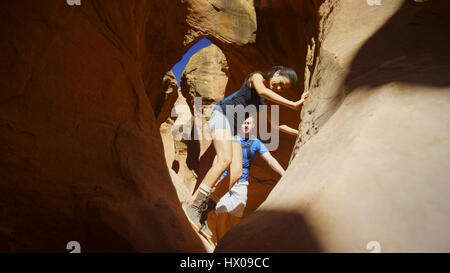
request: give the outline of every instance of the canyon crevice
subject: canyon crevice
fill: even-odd
[[[91,0],[70,8],[64,1],[0,1],[0,87],[0,252],[65,252],[68,241],[79,241],[84,252],[212,252],[211,248],[191,227],[180,206],[188,201],[215,154],[209,143],[193,143],[173,138],[173,130],[192,122],[194,96],[200,96],[211,105],[240,88],[247,75],[254,71],[266,71],[276,64],[291,67],[299,74],[299,85],[282,96],[297,101],[305,89],[312,93],[301,113],[280,107],[280,122],[299,129],[298,138],[280,134],[280,145],[273,154],[288,171],[280,180],[259,158],[252,167],[249,200],[243,220],[218,243],[216,252],[367,252],[367,242],[378,241],[383,252],[448,252],[450,248],[450,171],[450,79],[449,1],[443,0],[415,1],[411,0],[383,1],[381,6],[369,5],[365,1],[311,0],[247,0],[122,1]],[[170,70],[190,46],[206,37],[214,44],[195,55],[179,86]]]

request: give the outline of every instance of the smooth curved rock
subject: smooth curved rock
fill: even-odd
[[[332,24],[324,24],[323,36],[316,38],[318,55],[311,81],[311,97],[302,112],[301,134],[297,142],[295,155],[286,174],[258,210],[230,231],[218,245],[216,252],[368,252],[372,241],[379,243],[382,252],[448,252],[450,248],[450,209],[449,160],[450,88],[449,21],[450,3],[446,1],[429,1],[421,3],[410,1],[383,1],[383,6],[370,6],[364,1],[341,1],[340,6],[333,6],[333,1],[326,1],[324,8],[331,11]]]
[[[239,1],[188,0],[184,1],[107,1],[97,0],[70,7],[63,1],[2,1],[0,24],[0,171],[0,252],[65,252],[68,241],[79,240],[84,252],[109,251],[198,252],[211,251],[191,228],[181,208],[179,198],[187,193],[174,185],[183,184],[167,167],[176,159],[174,154],[165,162],[159,126],[168,112],[161,108],[161,80],[192,43],[204,37],[213,41],[226,57],[228,68],[226,95],[236,91],[249,73],[279,64],[293,67],[299,75],[301,85],[284,96],[297,100],[304,89],[311,90],[312,96],[302,111],[299,139],[281,135],[280,147],[273,154],[286,167],[295,142],[295,150],[287,173],[271,193],[272,184],[253,184],[261,194],[249,193],[248,215],[268,195],[261,207],[230,231],[218,245],[217,252],[318,252],[368,252],[367,243],[377,240],[383,252],[414,251],[450,251],[449,160],[449,39],[449,4],[447,0],[415,1],[382,1],[382,6],[368,5],[367,1],[316,0],[312,1],[279,0]],[[292,127],[298,127],[300,114],[283,108],[280,119]],[[274,175],[261,171],[265,163],[255,163],[251,176],[261,181]]]
[[[183,213],[165,163],[161,140],[151,104],[158,102],[152,97],[159,92],[146,92],[156,86],[159,91],[162,76],[175,62],[178,54],[167,55],[163,52],[181,52],[185,49],[182,43],[187,27],[177,23],[186,17],[172,16],[175,11],[180,15],[188,11],[174,2],[150,1],[83,1],[81,6],[68,6],[65,1],[1,1],[0,6],[3,15],[0,20],[1,51],[0,74],[1,93],[0,98],[0,207],[0,251],[17,252],[68,252],[65,245],[70,241],[80,241],[82,252],[127,252],[131,251],[174,252],[204,252],[205,248]],[[168,31],[162,31],[165,27],[173,27]]]

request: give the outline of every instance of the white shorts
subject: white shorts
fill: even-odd
[[[242,217],[246,206],[248,187],[248,182],[244,183],[240,182],[242,183],[237,183],[232,187],[230,191],[225,194],[216,205],[216,213],[229,213],[237,217]]]

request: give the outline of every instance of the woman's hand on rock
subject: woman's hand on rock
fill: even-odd
[[[295,109],[300,110],[301,107],[308,97],[309,97],[310,93],[309,91],[305,91],[302,95],[301,99],[299,100],[294,103],[295,107]]]
[[[305,101],[310,95],[310,92],[308,91],[304,91],[306,92],[303,92],[301,99],[301,100]]]

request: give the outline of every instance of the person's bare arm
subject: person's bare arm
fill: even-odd
[[[297,136],[299,132],[299,131],[293,128],[286,125],[280,125],[279,127],[279,131],[292,135]],[[307,91],[302,94],[301,101],[303,101],[303,102],[309,97],[310,93],[311,92]]]
[[[297,136],[299,132],[295,129],[286,125],[280,125],[279,127],[279,131],[292,135]]]
[[[297,136],[299,132],[295,129],[286,125],[280,125],[277,127],[272,124],[270,111],[267,110],[267,109],[263,110],[267,112],[264,113],[266,114],[269,125],[272,130],[277,130],[281,132],[296,136]]]
[[[255,73],[257,74],[252,75],[250,79],[249,79],[251,87],[252,87],[256,90],[259,95],[260,96],[271,101],[290,108],[294,110],[299,110],[304,101],[305,100],[301,99],[298,101],[294,102],[287,99],[279,95],[275,92],[265,87],[265,86],[263,82],[263,78],[261,74]]]
[[[283,168],[276,159],[272,156],[270,152],[267,152],[261,155],[262,157],[273,170],[282,176],[285,174],[285,170]]]

